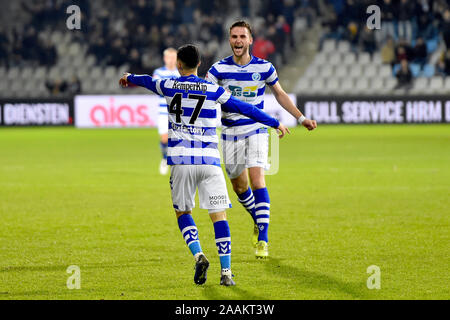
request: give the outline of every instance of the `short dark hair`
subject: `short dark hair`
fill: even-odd
[[[188,68],[193,69],[197,67],[201,59],[199,50],[198,49],[195,45],[190,44],[186,44],[178,48],[177,53],[177,59],[178,59],[185,64],[184,65]]]
[[[233,23],[230,28],[229,31],[231,34],[231,30],[235,27],[243,27],[247,28],[250,34],[251,37],[252,35],[252,30],[250,24],[243,20],[241,20]]]

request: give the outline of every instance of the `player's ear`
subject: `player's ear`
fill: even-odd
[[[181,61],[177,59],[176,63],[177,69],[182,70],[182,65]]]
[[[200,60],[197,66],[198,69],[201,64],[201,62]]]

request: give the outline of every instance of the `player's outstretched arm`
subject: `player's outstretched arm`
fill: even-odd
[[[252,105],[242,101],[232,96],[222,105],[222,109],[227,112],[232,112],[239,113],[261,123],[277,129],[279,133],[279,138],[284,137],[286,133],[290,133],[289,129],[287,128],[276,119],[267,114],[256,107]]]
[[[155,93],[160,94],[157,90],[157,83],[161,80],[153,79],[151,76],[147,75],[136,75],[128,73],[124,73],[124,74],[120,80],[119,79],[119,84],[123,87],[127,87],[130,83],[134,84],[138,86],[144,87],[154,92]]]
[[[287,111],[293,116],[297,119],[298,123],[302,125],[309,130],[314,130],[317,126],[317,122],[314,120],[307,119],[298,109],[294,104],[286,92],[284,91],[279,82],[278,82],[271,86],[270,87],[278,103]]]

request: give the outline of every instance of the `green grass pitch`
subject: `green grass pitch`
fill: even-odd
[[[160,154],[156,130],[79,130],[71,128],[16,128],[0,130],[0,299],[449,299],[450,136],[449,125],[419,125],[333,126],[320,126],[314,133],[298,127],[280,143],[280,173],[266,178],[271,199],[270,258],[266,261],[256,260],[251,245],[252,220],[237,201],[229,184],[229,191],[234,207],[228,211],[232,238],[232,268],[237,286],[231,289],[219,286],[219,262],[214,241],[213,227],[205,210],[193,209],[203,249],[211,262],[206,285],[197,287],[193,282],[193,260],[181,236],[172,210],[168,177],[158,174]],[[381,290],[369,290],[366,285],[369,265],[378,265],[381,271]],[[81,268],[81,290],[69,290],[66,286],[70,264]]]

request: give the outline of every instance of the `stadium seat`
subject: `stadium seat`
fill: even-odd
[[[115,78],[121,76],[117,71],[116,67],[112,66],[109,66],[105,68],[104,72],[104,76],[110,78]]]
[[[365,65],[363,73],[365,77],[372,78],[378,77],[378,66],[370,63],[370,64]]]
[[[356,64],[352,66],[351,65],[349,76],[355,79],[357,79],[363,76],[363,69],[361,65],[357,64]]]
[[[396,78],[390,77],[391,78],[386,78],[384,81],[384,92],[388,93],[392,92],[392,91],[397,84],[397,82],[398,82]]]
[[[348,52],[349,53],[345,53],[343,61],[346,65],[354,65],[356,62],[356,55],[354,53]]]
[[[338,52],[333,52],[335,53],[330,53],[329,56],[328,63],[332,65],[338,65],[342,63],[342,55]]]
[[[365,52],[358,54],[358,62],[359,64],[368,65],[371,63],[371,58],[369,53]]]
[[[396,64],[392,67],[392,76],[396,77],[395,76],[400,69],[401,69],[401,65],[398,63]]]
[[[434,38],[426,41],[426,45],[428,54],[432,54],[435,50],[436,51],[439,45],[439,40],[438,38]]]
[[[438,76],[437,77],[433,77],[430,79],[429,86],[429,92],[432,93],[444,93],[444,80],[442,77]]]
[[[317,65],[310,65],[306,71],[304,75],[305,77],[309,78],[313,78],[317,77],[320,73],[320,67]]]
[[[91,68],[90,73],[90,77],[94,79],[101,79],[103,74],[102,69],[101,67],[95,66],[96,67]]]
[[[321,65],[329,63],[328,62],[328,56],[326,52],[321,52],[317,54],[316,55],[314,59],[313,64],[317,65]]]
[[[429,79],[427,78],[416,78],[414,82],[413,88],[411,89],[411,93],[418,94],[423,94],[427,93],[428,89],[428,85]]]
[[[7,77],[12,80],[15,79],[17,79],[19,76],[20,71],[18,67],[13,67],[9,68],[9,69],[7,73]]]
[[[346,53],[350,52],[350,43],[347,41],[339,41],[337,47],[337,51],[341,53]]]
[[[383,93],[386,91],[384,83],[384,79],[380,77],[374,77],[373,79],[372,77],[371,85],[370,87],[372,91],[372,93],[378,93],[382,94]]]
[[[415,63],[411,63],[410,65],[410,69],[412,74],[414,78],[419,77],[421,70],[421,66],[419,64]]]
[[[334,52],[336,49],[336,41],[333,39],[328,39],[323,42],[322,52]]]
[[[383,78],[387,78],[392,77],[392,68],[388,65],[382,65],[380,69],[379,70],[379,76]]]
[[[445,77],[444,82],[444,89],[445,93],[449,93],[450,91],[450,76],[446,76],[448,77]]]
[[[353,79],[349,78],[345,78],[341,80],[340,92],[343,94],[353,94],[354,92],[354,83]]]
[[[96,57],[94,56],[95,55],[89,54],[86,59],[85,64],[87,66],[94,66],[92,65],[96,64]]]
[[[332,77],[330,78],[329,78],[326,84],[327,90],[328,92],[333,94],[334,93],[339,93],[340,81],[340,79],[336,77]]]
[[[355,87],[355,93],[364,94],[368,94],[369,92],[369,79],[363,76],[357,79],[354,80],[356,80]]]
[[[334,72],[335,77],[340,78],[344,78],[348,76],[348,67],[345,65],[338,65],[335,69],[335,74]]]
[[[308,91],[310,87],[310,79],[306,77],[302,77],[297,83],[294,91],[297,93],[304,93]]]
[[[320,68],[321,71],[320,74],[322,78],[328,78],[332,77],[334,73],[334,69],[335,69],[333,65],[325,65]]]
[[[372,64],[376,65],[380,65],[384,64],[382,62],[381,54],[377,52],[372,55]]]
[[[314,79],[313,80],[310,88],[311,92],[311,93],[318,94],[323,93],[325,86],[325,80],[322,78],[318,77]]]
[[[434,66],[430,64],[426,64],[422,72],[422,76],[427,77],[429,78],[434,76],[435,74],[435,68]]]

